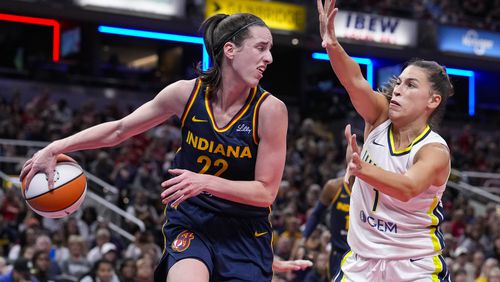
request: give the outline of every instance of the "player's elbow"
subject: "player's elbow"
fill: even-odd
[[[400,201],[407,202],[409,201],[420,194],[420,190],[417,186],[413,184],[408,184],[410,185],[406,185],[406,189],[403,189],[403,194],[402,192],[399,198]]]
[[[272,206],[272,205],[274,202],[276,195],[275,195],[272,193],[264,193],[264,194],[261,200],[261,203],[263,207],[267,207]]]
[[[125,133],[124,127],[122,122],[120,121],[122,120],[116,120],[118,121],[113,121],[111,122],[112,126],[111,133],[108,137],[106,144],[107,142],[109,146],[114,146],[124,141],[127,137]]]
[[[272,206],[277,195],[278,189],[274,189],[270,187],[266,187],[264,184],[264,192],[262,193],[260,193],[259,202],[259,206],[266,207]]]

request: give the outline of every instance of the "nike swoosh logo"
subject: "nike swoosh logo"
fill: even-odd
[[[269,232],[255,232],[254,235],[256,237],[260,237],[268,233]]]
[[[348,196],[344,194],[341,194],[340,197],[343,198],[347,198]]]
[[[193,122],[207,122],[207,120],[201,119],[196,118],[196,116],[193,116],[192,119]]]
[[[374,140],[371,142],[375,145],[385,147],[384,145],[379,143]]]
[[[422,258],[418,258],[416,259],[410,259],[410,262],[413,262],[418,261],[424,259]]]

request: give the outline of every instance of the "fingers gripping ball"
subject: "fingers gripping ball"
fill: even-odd
[[[25,179],[23,179],[22,186],[22,193],[27,203],[33,211],[45,217],[52,218],[61,218],[71,214],[76,211],[85,199],[87,184],[87,179],[82,168],[70,157],[61,153],[57,158],[57,162],[54,174],[54,185],[52,190],[49,190],[47,177],[45,173],[37,173],[32,179],[28,189],[26,189]]]

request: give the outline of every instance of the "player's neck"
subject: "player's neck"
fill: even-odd
[[[241,107],[245,102],[250,92],[250,88],[232,73],[230,74],[223,74],[222,79],[222,86],[216,94],[212,101],[213,105],[217,105],[221,110],[226,111],[234,107]]]
[[[425,129],[427,127],[427,123],[424,123],[420,121],[416,121],[405,125],[399,125],[392,123],[392,133],[394,140],[394,144],[396,149],[400,149],[408,147]]]

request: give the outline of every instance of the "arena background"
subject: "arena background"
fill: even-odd
[[[193,78],[196,63],[209,64],[197,28],[206,17],[216,13],[252,12],[263,18],[272,29],[274,37],[273,64],[268,67],[261,84],[285,102],[289,109],[289,124],[287,162],[280,192],[273,207],[272,222],[275,230],[274,251],[282,259],[308,258],[315,261],[318,254],[329,251],[328,219],[324,219],[307,243],[305,252],[298,248],[302,228],[326,180],[343,174],[345,144],[343,140],[343,127],[349,122],[360,137],[364,126],[350,104],[347,94],[335,76],[320,45],[316,1],[144,0],[0,0],[0,175],[2,182],[0,193],[0,274],[9,273],[15,260],[22,257],[34,260],[30,269],[43,281],[76,281],[92,268],[92,263],[103,256],[113,261],[117,280],[126,281],[152,281],[152,271],[160,255],[163,242],[161,231],[163,207],[159,199],[160,184],[180,142],[177,120],[171,120],[112,149],[87,151],[71,154],[88,172],[89,190],[84,204],[76,214],[61,220],[45,220],[29,210],[20,196],[18,174],[24,161],[48,142],[104,121],[118,119],[152,97],[167,84],[179,79]],[[452,271],[454,281],[493,281],[500,278],[498,263],[500,252],[500,132],[499,128],[500,100],[500,0],[427,0],[407,1],[339,0],[336,28],[344,48],[359,62],[365,76],[377,88],[399,71],[404,61],[416,57],[437,61],[446,66],[456,89],[438,131],[451,147],[453,171],[443,201],[446,214],[442,227],[447,245],[444,255]],[[302,281],[305,273],[276,274],[275,281]],[[316,272],[317,281],[325,281],[325,263],[317,263],[309,271]],[[35,258],[49,253],[50,266],[39,264]]]

